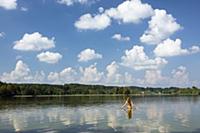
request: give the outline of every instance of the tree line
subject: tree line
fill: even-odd
[[[0,82],[0,97],[9,97],[19,95],[30,95],[34,96],[41,95],[74,95],[79,94],[83,95],[86,94],[88,95],[93,94],[124,94],[129,95],[127,94],[136,95],[200,95],[200,89],[196,87],[186,88],[171,87],[167,88],[156,88],[146,87],[128,86],[124,87],[116,86],[93,85],[75,84],[54,85],[44,84],[24,84],[8,83]]]

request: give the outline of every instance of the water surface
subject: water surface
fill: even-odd
[[[199,133],[200,131],[200,97],[131,97],[137,108],[131,111],[124,110],[120,108],[124,101],[124,97],[120,97],[108,96],[104,97],[92,96],[85,96],[80,97],[76,96],[74,97],[57,97],[23,98],[0,99],[0,132],[4,133],[11,132],[42,132],[55,133],[59,132],[76,133],[76,132],[89,133],[97,132],[98,133],[122,132],[155,133],[163,132],[182,133],[192,132]]]

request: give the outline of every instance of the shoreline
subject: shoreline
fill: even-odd
[[[102,97],[106,96],[104,97],[110,96],[115,97],[119,96],[121,97],[126,96],[128,95],[122,94],[73,94],[71,95],[34,95],[36,96],[32,95],[16,95],[12,97],[15,98],[20,98],[21,96],[21,98],[25,97],[23,98],[34,97],[80,97],[84,96],[82,97],[87,96],[93,97],[104,96]],[[160,97],[171,96],[175,97],[184,96],[200,96],[200,95],[187,95],[189,94],[185,95],[178,95],[166,94],[150,95],[134,94],[130,94],[127,96],[143,97],[147,97],[152,96],[158,97],[162,96]],[[5,98],[12,98],[10,97],[2,97]]]
[[[79,96],[128,96],[126,95],[133,96],[193,96],[200,95],[200,88],[194,87],[196,86],[184,88],[173,87],[165,88],[139,87],[135,86],[120,87],[116,86],[114,86],[94,85],[76,84],[52,85],[48,84],[28,84],[4,83],[0,81],[0,97],[48,97]]]

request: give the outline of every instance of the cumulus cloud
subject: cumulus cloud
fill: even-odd
[[[145,32],[140,38],[141,42],[148,44],[157,44],[161,42],[161,41],[166,39],[176,32],[177,31],[181,29],[181,25],[177,23],[175,18],[170,14],[166,14],[168,13],[164,10],[155,9],[154,14],[151,18],[152,19],[148,22],[149,26],[147,30]]]
[[[152,9],[151,5],[144,3],[141,2],[141,0],[127,0],[117,6],[116,8],[111,8],[105,11],[105,13],[109,15],[112,18],[120,21],[124,23],[138,23],[143,19],[150,17],[153,13],[153,9]]]
[[[35,83],[42,82],[42,83],[46,82],[44,81],[46,77],[46,76],[44,72],[45,71],[37,71],[36,70],[35,75],[31,76],[32,77],[32,81],[30,82]]]
[[[37,55],[37,57],[39,60],[39,61],[48,63],[53,64],[57,63],[61,58],[62,60],[62,55],[60,53],[56,53],[47,51],[48,52],[43,52]]]
[[[12,80],[10,81],[21,80],[25,80],[29,78],[30,70],[28,66],[21,60],[19,60],[16,64],[16,66],[14,70],[9,73],[3,73],[3,80],[7,81]]]
[[[44,80],[45,76],[44,72],[43,71],[37,72],[34,74],[33,74],[27,64],[25,63],[21,60],[18,60],[16,64],[15,69],[8,73],[6,72],[3,73],[1,77],[0,75],[0,80],[4,82],[40,82]]]
[[[177,86],[183,86],[188,84],[189,82],[189,73],[187,72],[187,68],[184,66],[180,66],[176,69],[175,69],[171,72],[172,76],[171,80],[171,84]]]
[[[96,63],[87,67],[80,67],[79,70],[73,69],[75,68],[68,67],[64,69],[60,72],[50,72],[47,77],[48,81],[58,84],[59,83],[63,84],[64,83],[89,83],[87,84],[94,83],[103,83],[104,77],[104,73],[97,70]]]
[[[120,41],[130,41],[130,37],[126,36],[127,37],[124,37],[120,34],[115,34],[112,36],[112,40],[113,39]]]
[[[54,83],[69,83],[74,82],[76,81],[77,83],[77,79],[76,75],[77,77],[77,72],[72,68],[70,67],[68,67],[64,69],[60,72],[50,72],[48,76],[48,80]]]
[[[79,70],[73,69],[75,68],[68,67],[59,72],[50,72],[47,77],[48,81],[49,81],[52,83],[58,84],[71,83],[82,83],[95,84],[114,85],[125,85],[129,84],[132,85],[132,83],[138,83],[132,76],[132,75],[127,72],[120,73],[119,70],[120,67],[117,62],[113,61],[106,67],[106,71],[102,72],[100,72],[97,68],[96,64],[94,64],[84,68],[85,67],[80,67]]]
[[[103,72],[99,72],[96,67],[96,64],[92,65],[89,65],[91,66],[84,68],[80,67],[80,71],[82,75],[80,81],[84,83],[100,83],[102,79],[104,74]]]
[[[179,39],[177,39],[174,41],[170,39],[168,39],[162,42],[163,43],[158,44],[154,51],[155,55],[157,56],[164,57],[169,56],[173,56],[187,54],[188,52],[188,50],[186,49],[182,49],[181,46],[181,40]]]
[[[141,85],[152,86],[163,86],[170,87],[168,86],[182,87],[186,87],[196,85],[198,85],[199,84],[195,81],[190,79],[189,76],[189,72],[188,72],[186,67],[184,66],[178,66],[178,67],[172,70],[171,73],[164,75],[162,75],[162,71],[161,69],[157,70],[146,70],[144,76],[144,78],[140,80],[143,81]]]
[[[76,3],[85,4],[93,3],[97,0],[57,0],[57,3],[62,4],[69,6],[70,6]]]
[[[168,63],[165,59],[158,57],[154,58],[156,59],[151,59],[146,55],[144,51],[144,47],[142,46],[134,45],[132,49],[128,50],[125,51],[125,55],[121,57],[122,62],[120,63],[123,65],[134,69],[134,70],[151,69],[156,69],[160,68]]]
[[[95,52],[95,50],[91,49],[87,48],[89,49],[86,49],[80,52],[77,57],[78,57],[78,61],[81,62],[85,62],[96,59],[101,59],[103,56],[100,54]]]
[[[106,67],[106,69],[108,73],[107,72],[107,77],[111,77],[116,74],[119,68],[118,64],[114,61]]]
[[[26,33],[22,38],[23,39],[14,42],[15,45],[14,45],[13,49],[23,51],[38,51],[48,49],[55,47],[55,43],[54,38],[49,39],[49,38],[42,35],[38,32],[35,32],[31,34]]]
[[[165,80],[165,77],[162,76],[161,70],[147,70],[146,72],[145,70],[144,80],[146,84],[154,85],[163,80]]]
[[[81,30],[102,30],[106,28],[111,25],[111,19],[114,19],[124,23],[138,23],[143,19],[150,17],[153,13],[153,11],[152,7],[148,4],[144,4],[139,0],[127,0],[117,6],[116,8],[112,8],[105,10],[101,7],[99,9],[99,14],[93,15],[89,14],[85,14],[80,17],[78,21],[75,22],[75,27]]]
[[[190,53],[192,54],[200,52],[200,47],[195,45],[194,45],[190,48],[189,49]]]
[[[190,86],[194,84],[194,82],[193,81],[189,79],[189,74],[186,67],[184,66],[180,66],[175,69],[173,69],[169,75],[165,75],[165,76],[162,75],[162,71],[160,70],[147,70],[145,73],[143,81],[144,81],[144,84],[150,86],[148,85],[161,86],[159,85],[166,86],[174,86],[181,87]]]
[[[109,83],[119,83],[123,80],[120,79],[122,79],[122,75],[120,73],[119,75],[118,68],[119,70],[119,65],[114,61],[106,67],[107,72],[106,77],[106,82]]]
[[[176,39],[175,41],[170,39],[167,39],[165,40],[161,43],[157,45],[157,46],[154,50],[155,55],[161,57],[177,56],[179,55],[192,54],[199,52],[200,52],[200,50],[199,46],[192,46],[191,48],[187,49],[185,49],[181,48],[181,43],[182,43],[180,39]]]
[[[102,30],[109,26],[111,23],[111,19],[105,14],[100,14],[92,16],[92,15],[88,13],[89,14],[85,14],[80,17],[78,21],[76,21],[74,25],[75,25],[75,27],[81,30]]]
[[[136,81],[138,83],[133,77],[132,74],[131,74],[127,72],[120,72],[120,65],[115,61],[111,62],[108,66],[107,64],[105,77],[104,79],[104,83],[106,83],[108,85],[132,85],[132,83],[135,83],[136,85]]]
[[[17,8],[17,0],[0,0],[0,7],[1,7],[7,10],[12,10]]]
[[[44,79],[48,78],[47,79],[49,83],[61,84],[68,83],[80,83],[93,84],[116,85],[131,85],[152,86],[156,86],[160,85],[165,86],[174,86],[181,87],[185,86],[192,85],[195,83],[189,79],[189,73],[187,72],[187,68],[183,66],[180,66],[175,69],[174,68],[170,74],[170,75],[163,76],[162,73],[161,69],[156,69],[146,70],[144,74],[144,77],[140,79],[141,78],[133,77],[132,73],[121,71],[119,70],[123,68],[123,67],[115,61],[114,61],[107,65],[105,71],[103,72],[99,71],[97,68],[96,64],[91,65],[85,68],[81,67],[77,70],[71,67],[67,67],[62,70],[63,71],[57,72],[50,72],[46,78],[44,71],[36,71],[34,74],[31,70],[28,65],[21,60],[18,60],[15,67],[11,72],[5,72],[1,75],[0,76],[0,81],[6,82],[21,83],[29,83],[48,82]]]

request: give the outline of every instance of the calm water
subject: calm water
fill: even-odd
[[[200,97],[132,97],[132,99],[136,105],[136,109],[132,111],[132,112],[120,109],[120,108],[124,101],[124,97],[96,97],[56,97],[34,98],[22,98],[4,99],[0,99],[0,133],[15,132],[45,132],[52,133],[61,132],[74,133],[78,132],[87,133],[99,132],[97,133],[116,132],[138,132],[143,133],[150,132],[154,133],[161,132],[171,132],[175,133],[190,132],[200,133]]]

